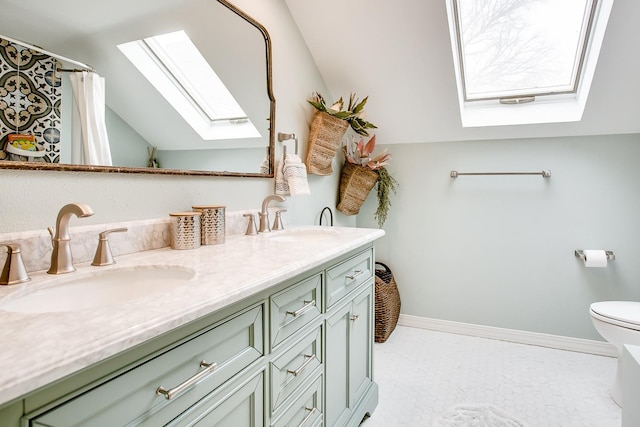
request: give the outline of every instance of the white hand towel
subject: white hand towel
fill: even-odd
[[[285,158],[283,170],[284,178],[288,185],[291,196],[310,194],[310,190],[307,179],[307,172],[306,167],[299,156],[295,154],[287,154]]]
[[[268,160],[266,156],[265,157],[262,161],[259,168],[259,173],[267,174],[269,173],[269,169]]]
[[[284,173],[284,168],[285,162],[284,157],[281,161],[277,162],[276,168],[275,179],[275,194],[282,195],[288,195],[290,191],[289,186],[286,180]]]

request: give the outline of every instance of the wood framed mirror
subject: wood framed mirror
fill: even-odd
[[[35,51],[0,39],[0,157],[0,168],[35,170],[55,170],[92,172],[251,177],[274,177],[275,99],[272,88],[271,40],[265,27],[226,0],[142,0],[133,2],[122,0],[96,4],[91,2],[78,3],[72,0],[61,0],[45,8],[36,3],[9,0],[0,17],[0,27],[4,36],[41,50]],[[260,136],[205,140],[177,113],[175,109],[123,54],[117,45],[179,30],[184,31],[245,111]],[[82,71],[74,64],[60,60],[59,56],[90,65],[105,81],[105,114],[108,137],[113,165],[77,164],[69,154],[74,129],[70,119],[73,115],[72,92],[67,74]],[[9,134],[34,134],[37,150],[48,149],[45,160],[5,153]],[[43,52],[54,53],[55,58]]]

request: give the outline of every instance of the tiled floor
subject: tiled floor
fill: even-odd
[[[387,342],[374,345],[374,359],[375,379],[380,388],[379,404],[372,417],[363,422],[362,427],[428,427],[432,418],[459,404],[490,404],[530,427],[621,427],[621,410],[609,397],[608,390],[615,373],[617,359],[534,346],[398,326]]]

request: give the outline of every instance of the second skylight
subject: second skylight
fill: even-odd
[[[465,101],[497,99],[508,97],[533,96],[576,92],[580,70],[592,15],[593,0],[455,0],[459,52],[464,78]]]

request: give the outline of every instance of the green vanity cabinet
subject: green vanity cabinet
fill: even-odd
[[[109,358],[0,407],[0,425],[4,427],[138,426],[321,427],[358,426],[365,414],[373,412],[377,404],[378,390],[373,378],[372,358],[373,340],[373,245],[369,243],[290,278]]]

